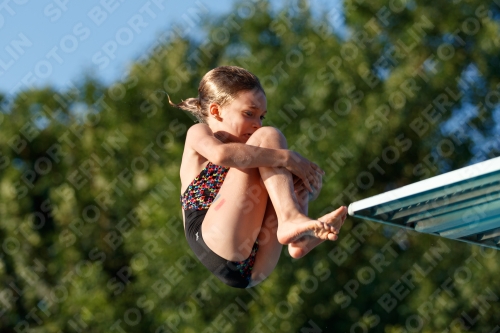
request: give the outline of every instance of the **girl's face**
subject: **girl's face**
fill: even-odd
[[[217,136],[225,136],[225,142],[236,142],[245,143],[256,130],[262,127],[262,122],[267,111],[267,100],[263,92],[259,90],[246,90],[238,93],[237,97],[231,102],[222,107],[215,104],[210,104],[210,120],[209,125]]]

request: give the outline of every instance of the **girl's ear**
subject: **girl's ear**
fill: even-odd
[[[209,106],[209,115],[210,117],[214,117],[215,119],[220,121],[222,120],[220,110],[220,106],[216,103],[211,103]]]

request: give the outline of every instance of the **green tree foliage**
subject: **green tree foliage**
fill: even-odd
[[[179,198],[181,190],[178,174],[186,132],[194,118],[168,106],[167,94],[175,101],[195,96],[200,77],[216,65],[240,65],[259,75],[267,93],[269,114],[265,123],[282,129],[290,148],[318,163],[326,172],[321,197],[310,205],[310,216],[318,216],[341,205],[478,161],[499,155],[498,123],[499,81],[499,3],[476,1],[352,1],[314,13],[307,1],[291,1],[274,11],[268,1],[236,2],[232,14],[215,18],[202,16],[196,8],[188,13],[190,20],[205,25],[205,37],[199,40],[186,37],[182,24],[158,36],[159,43],[130,68],[127,77],[107,87],[88,77],[64,93],[50,88],[20,92],[13,101],[2,100],[0,143],[0,181],[1,305],[0,326],[2,332],[363,332],[459,332],[465,330],[496,333],[500,289],[494,278],[500,273],[497,251],[360,220],[348,219],[337,242],[322,245],[302,259],[293,261],[284,251],[276,271],[265,282],[251,290],[233,290],[220,283],[195,260],[184,238]]]

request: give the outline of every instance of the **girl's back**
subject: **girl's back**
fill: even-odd
[[[180,169],[181,191],[181,195],[184,193],[188,186],[197,175],[201,172],[208,162],[208,159],[198,153],[192,146],[193,136],[199,137],[195,132],[199,126],[207,126],[203,124],[198,124],[192,126],[188,132],[186,138]]]

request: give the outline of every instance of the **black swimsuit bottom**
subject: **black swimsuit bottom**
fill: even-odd
[[[189,245],[197,257],[204,266],[223,282],[232,287],[241,288],[245,288],[249,285],[251,278],[252,270],[258,248],[258,241],[256,240],[248,258],[238,262],[226,260],[218,255],[209,248],[204,241],[201,228],[204,219],[209,208],[214,201],[221,187],[229,169],[209,162],[196,178],[191,183],[181,197],[182,206],[185,216],[185,234]]]
[[[256,253],[258,249],[258,242],[256,241],[250,255],[246,260],[238,262],[226,260],[215,253],[208,247],[204,241],[201,228],[203,221],[208,210],[198,210],[190,209],[184,211],[185,215],[186,225],[185,234],[190,247],[203,265],[224,283],[232,287],[239,288],[245,288],[249,285],[251,278],[251,273],[255,258]]]

